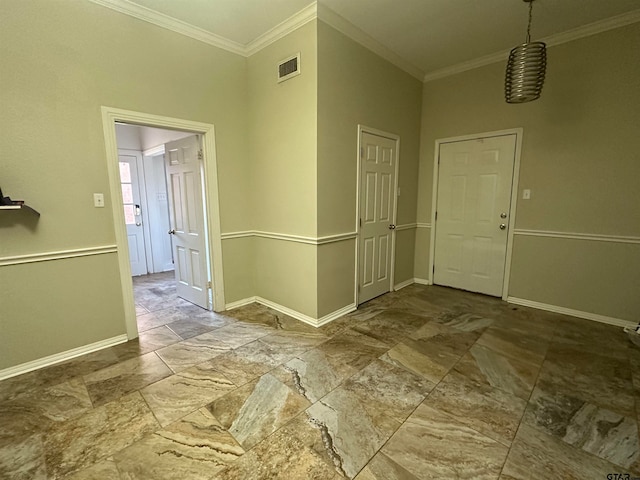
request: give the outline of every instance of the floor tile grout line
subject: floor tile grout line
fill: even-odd
[[[513,438],[508,448],[504,461],[500,470],[500,475],[502,475],[504,469],[511,454],[511,452],[517,437],[518,437],[518,433],[524,424],[524,418],[531,402],[531,399],[538,383],[539,378],[543,368],[549,348],[550,341],[547,345],[543,359],[538,368],[537,374],[530,393],[526,401],[525,407],[520,418]],[[557,327],[552,330],[555,334]]]

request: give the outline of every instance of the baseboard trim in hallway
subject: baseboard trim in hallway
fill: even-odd
[[[594,321],[601,323],[622,327],[626,327],[628,326],[635,327],[636,323],[632,321],[602,315],[568,308],[515,297],[507,296],[507,302],[509,303],[538,309],[566,315]]]
[[[555,305],[509,296],[506,301],[509,303],[538,309],[542,310],[566,315],[621,327],[635,327],[638,322],[631,321],[594,313],[577,310]],[[432,285],[428,280],[417,278],[413,278],[395,285],[394,290],[399,290],[414,283],[425,285]]]
[[[279,304],[258,296],[250,297],[237,301],[226,304],[226,310],[230,310],[256,302],[280,312],[315,327],[319,327],[356,310],[357,306],[353,303],[348,305],[317,319]]]
[[[35,370],[57,364],[77,357],[129,341],[126,333],[118,336],[106,339],[93,343],[55,354],[1,370],[0,371],[0,380],[2,380],[23,374]]]

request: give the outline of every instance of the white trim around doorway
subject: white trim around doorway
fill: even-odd
[[[356,309],[359,304],[359,257],[360,229],[359,221],[360,215],[361,160],[362,154],[362,134],[366,133],[394,140],[396,144],[396,158],[395,177],[393,197],[393,223],[395,224],[397,220],[397,196],[399,176],[400,144],[400,136],[387,132],[360,124],[358,124],[357,131],[357,172],[356,195],[355,226],[356,237],[355,248],[354,296],[354,302]],[[392,230],[392,236],[390,266],[390,282],[389,291],[393,291],[394,287],[395,273],[395,256],[396,230]]]
[[[504,277],[502,292],[502,300],[507,300],[509,283],[515,225],[519,175],[523,131],[523,127],[503,130],[439,139],[435,141],[432,198],[432,205],[430,229],[430,246],[428,276],[428,284],[432,285],[434,276],[435,235],[436,233],[436,209],[438,189],[439,157],[440,145],[444,144],[477,139],[511,135],[516,135],[516,143],[512,184],[506,254]]]
[[[132,339],[138,336],[127,238],[120,189],[120,181],[118,169],[118,151],[115,130],[115,122],[120,122],[160,128],[166,128],[201,134],[203,138],[204,170],[204,179],[206,222],[208,226],[208,234],[210,257],[210,269],[212,276],[214,310],[221,311],[225,309],[221,235],[220,230],[220,217],[214,125],[186,120],[102,106],[101,110],[106,152],[106,157],[119,267],[125,314],[125,322],[128,339]]]

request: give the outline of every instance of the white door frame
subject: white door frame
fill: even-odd
[[[128,338],[132,339],[138,336],[133,289],[119,178],[117,144],[115,130],[115,122],[119,121],[132,124],[161,128],[167,128],[201,134],[203,138],[203,149],[205,220],[208,227],[208,242],[207,247],[210,251],[208,268],[213,272],[212,284],[214,296],[214,311],[221,311],[225,308],[219,200],[214,125],[103,106],[101,108],[106,151],[106,157],[118,257],[119,269],[125,312],[125,322]]]
[[[357,232],[355,250],[355,267],[354,290],[354,303],[358,307],[359,287],[359,247],[361,238],[361,228],[359,224],[360,214],[361,166],[362,148],[362,134],[367,133],[387,138],[395,141],[396,145],[396,156],[395,179],[393,187],[393,224],[396,224],[397,218],[397,195],[399,171],[400,147],[400,136],[387,132],[360,124],[358,124],[357,131],[357,172],[356,195],[355,230]],[[396,230],[394,229],[391,234],[390,278],[390,291],[393,291],[395,272],[395,254]]]
[[[508,295],[515,223],[518,192],[519,175],[523,128],[509,129],[454,137],[450,137],[436,140],[435,145],[432,201],[430,247],[428,278],[429,284],[433,286],[434,273],[436,220],[437,199],[439,176],[439,153],[441,144],[485,138],[516,134],[516,143],[512,184],[507,239],[506,255],[503,286],[501,299],[506,301]]]

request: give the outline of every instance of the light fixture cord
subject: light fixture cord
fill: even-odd
[[[529,10],[528,23],[526,41],[525,43],[530,43],[530,31],[532,20],[532,14],[533,0],[531,0],[527,3],[529,3]]]

